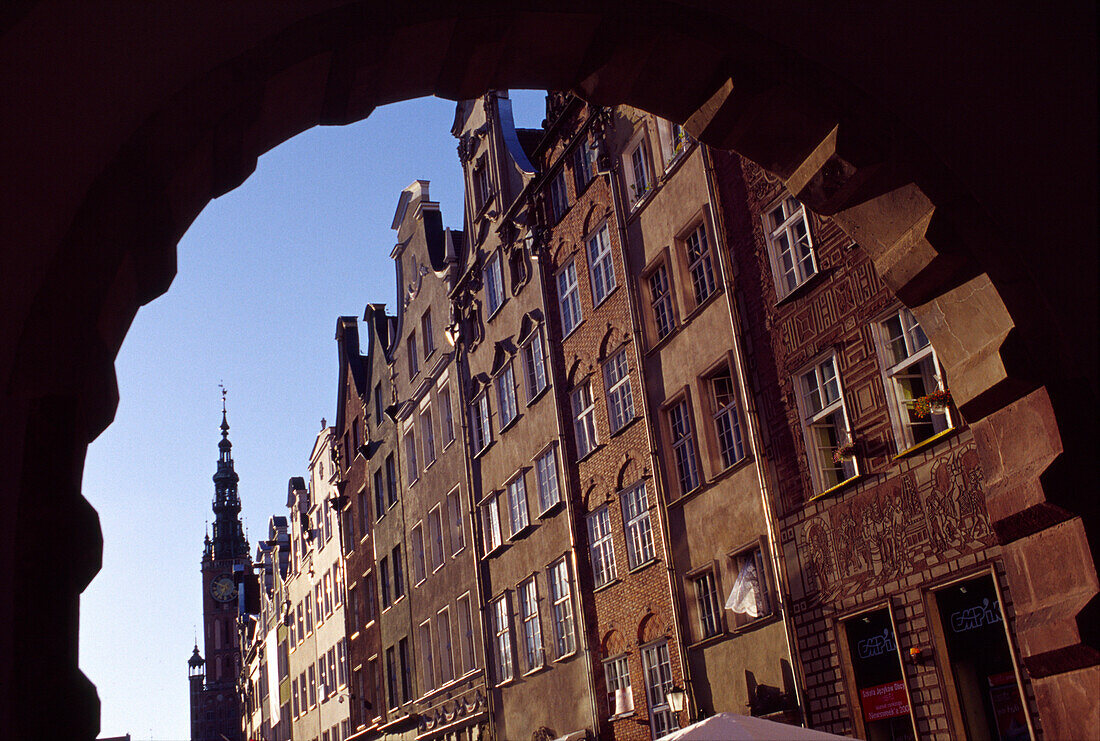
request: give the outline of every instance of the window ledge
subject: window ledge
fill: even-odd
[[[755,618],[750,621],[738,626],[727,628],[727,636],[736,636],[744,634],[766,626],[779,621],[781,616],[778,611],[773,610],[771,613]]]
[[[823,275],[823,271],[820,270],[805,280],[788,293],[777,299],[775,306],[777,308],[799,297],[805,293],[813,286],[817,285]]]
[[[514,541],[519,540],[524,538],[528,535],[535,529],[535,524],[528,522],[516,532],[509,536],[508,541]]]
[[[507,548],[507,543],[503,542],[497,545],[483,555],[483,559],[487,559],[495,556]]]
[[[578,651],[574,648],[572,651],[554,659],[553,659],[552,663],[560,663],[568,660],[578,655]]]
[[[523,415],[518,412],[507,424],[503,426],[498,429],[498,435],[501,434],[515,426]]]
[[[625,422],[618,428],[614,431],[610,433],[610,437],[613,438],[625,432],[642,418],[637,415],[635,415]]]
[[[699,639],[692,643],[688,644],[687,648],[690,650],[701,650],[717,644],[732,637],[731,632],[721,631],[716,634]]]
[[[681,326],[685,326],[689,324],[698,316],[706,310],[720,295],[724,294],[724,287],[721,283],[716,283],[714,289],[701,303],[697,303],[683,318],[681,322]]]
[[[562,337],[563,341],[573,335],[577,330],[585,322],[583,317],[566,333]]]
[[[452,437],[449,441],[445,442],[441,449],[441,453],[447,451],[450,446],[455,443],[455,438]]]
[[[473,454],[473,458],[478,458],[482,456],[491,448],[495,441],[496,440],[491,440],[479,450]]]
[[[500,303],[491,313],[487,314],[485,322],[487,323],[491,322],[494,319],[500,314],[503,307],[507,301],[507,296],[503,296]]]
[[[521,677],[527,677],[541,673],[549,669],[549,667],[545,661],[543,663],[536,667],[528,670],[521,675]]]
[[[710,483],[715,483],[734,474],[736,472],[749,466],[755,460],[752,455],[747,454],[735,462],[731,465],[718,472],[713,478]]]
[[[594,302],[593,307],[593,311],[594,311],[608,301],[608,299],[618,291],[619,287],[618,283],[616,281],[616,285],[604,294],[603,298],[598,302]]]
[[[426,473],[435,463],[437,459],[438,458],[433,458],[432,460],[427,463],[424,467],[423,472]]]
[[[519,678],[513,676],[500,682],[495,684],[494,687],[498,688],[502,688],[509,687],[515,685],[519,683]]]
[[[628,573],[632,574],[639,573],[645,570],[651,566],[659,562],[658,558],[654,557],[647,560],[628,570]]]
[[[632,708],[630,711],[611,716],[607,719],[610,721],[614,721],[623,720],[634,716],[637,712]]]
[[[819,493],[809,498],[809,501],[813,501],[833,495],[837,493],[865,477],[861,472]]]
[[[540,399],[545,395],[550,387],[548,382],[543,388],[538,391],[533,395],[530,395],[525,405],[529,407]]]
[[[891,461],[895,461],[906,458],[936,444],[958,432],[962,425],[956,425],[940,432],[892,456]]]
[[[622,583],[620,579],[616,577],[608,581],[600,586],[594,588],[592,593],[598,593],[609,589],[617,584]]]
[[[546,519],[556,514],[558,510],[562,508],[564,504],[562,500],[559,499],[537,515],[537,519]]]
[[[598,443],[590,449],[586,454],[577,458],[576,462],[579,463],[586,460],[594,455],[598,451],[604,448],[606,444]]]
[[[628,210],[628,219],[634,216],[643,209],[645,205],[649,202],[660,188],[660,184],[656,183],[650,183],[644,192],[631,203]]]

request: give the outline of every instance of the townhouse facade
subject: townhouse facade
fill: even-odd
[[[401,192],[393,222],[397,309],[391,317],[381,303],[366,308],[367,352],[360,354],[357,319],[342,316],[337,325],[340,371],[337,422],[326,441],[337,461],[317,487],[328,486],[346,579],[345,652],[334,679],[350,715],[329,739],[655,739],[700,717],[728,711],[873,739],[952,737],[1034,738],[1041,734],[1028,678],[1015,659],[1014,616],[998,545],[988,519],[973,436],[950,400],[949,385],[922,330],[844,233],[827,218],[814,215],[753,164],[693,142],[678,126],[639,110],[593,106],[571,95],[550,93],[543,130],[516,130],[506,92],[458,103],[453,129],[467,192],[462,232],[448,230],[424,180]],[[310,688],[309,667],[290,650],[291,700]],[[317,515],[317,501],[292,481],[291,508]],[[317,586],[287,588],[292,606],[315,604]],[[293,738],[324,739],[325,722],[295,726]],[[292,611],[290,644],[304,635]],[[298,704],[307,722],[315,706]]]

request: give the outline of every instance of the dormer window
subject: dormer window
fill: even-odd
[[[483,210],[491,196],[491,188],[488,167],[487,156],[483,155],[477,162],[474,167],[472,175],[472,181],[476,212],[479,213]]]

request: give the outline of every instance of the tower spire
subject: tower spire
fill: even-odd
[[[223,384],[219,383],[222,397],[223,414],[220,428],[219,455],[216,472],[213,477],[215,485],[215,495],[213,503],[213,509],[215,516],[213,528],[213,559],[218,560],[239,558],[247,555],[248,548],[240,518],[241,507],[237,489],[239,478],[234,469],[234,464],[231,453],[232,445],[228,437],[229,425],[227,421],[227,409],[226,402],[227,390]]]

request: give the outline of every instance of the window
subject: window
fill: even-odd
[[[652,188],[652,181],[649,170],[648,148],[643,134],[643,136],[629,152],[625,159],[624,173],[630,195],[630,205],[636,204]]]
[[[333,588],[334,596],[333,598],[335,607],[340,607],[343,603],[343,582],[341,562],[337,562],[333,567]]]
[[[711,253],[708,242],[705,224],[701,224],[689,234],[685,241],[686,256],[696,305],[701,304],[715,291],[715,281],[713,271]]]
[[[708,379],[711,395],[711,404],[715,433],[723,468],[727,468],[743,458],[745,453],[737,402],[736,388],[733,382],[731,372],[728,367]]]
[[[347,608],[348,618],[352,627],[352,632],[358,632],[359,627],[362,623],[360,621],[359,598],[359,590],[354,587],[349,587],[347,597]]]
[[[430,621],[426,621],[419,626],[420,635],[422,664],[421,677],[424,693],[436,687],[435,679],[434,655]]]
[[[634,418],[634,412],[632,394],[626,350],[624,349],[611,358],[604,367],[604,377],[607,396],[609,423],[612,435]]]
[[[916,401],[927,394],[945,388],[943,373],[935,353],[920,325],[909,309],[902,308],[878,323],[876,332],[883,369],[884,383],[896,440],[899,450],[907,449],[953,426],[952,413],[946,406],[940,411],[929,411],[922,418],[916,408]]]
[[[295,621],[293,610],[287,614],[289,614],[289,643],[292,648],[296,647],[298,644],[298,635],[297,626],[301,619],[300,610],[299,613],[299,620]]]
[[[518,591],[522,637],[522,647],[525,671],[530,672],[544,665],[544,654],[538,605],[538,598],[535,577],[533,576],[520,584]]]
[[[700,483],[695,446],[690,417],[690,410],[686,400],[681,400],[673,405],[668,412],[668,420],[670,429],[677,476],[681,494],[685,494],[695,489]]]
[[[434,429],[430,407],[426,407],[420,414],[420,427],[423,449],[423,453],[425,468],[436,460],[436,456],[434,434]]]
[[[495,252],[487,261],[484,273],[484,281],[487,312],[490,317],[494,315],[503,303],[504,297],[502,281],[502,274],[500,254]]]
[[[557,276],[558,292],[563,336],[569,335],[582,320],[582,315],[578,288],[575,262],[571,261]]]
[[[442,514],[441,507],[438,505],[429,512],[429,532],[430,542],[429,546],[431,559],[431,567],[433,572],[444,566],[445,552],[443,540],[442,521]]]
[[[388,562],[388,558],[384,556],[379,562],[380,583],[381,597],[383,609],[388,608],[391,604],[390,574]]]
[[[376,425],[380,425],[383,421],[384,405],[382,394],[382,389],[381,382],[375,385],[374,394],[374,401]]]
[[[392,646],[386,649],[386,658],[387,688],[388,708],[395,709],[399,706],[398,687],[398,679],[395,650]]]
[[[565,171],[560,171],[550,182],[548,203],[549,207],[549,221],[554,224],[562,217],[569,207],[568,197],[566,189]]]
[[[331,616],[333,612],[332,587],[332,576],[331,571],[326,571],[324,578],[324,602],[326,618]]]
[[[536,472],[540,512],[544,513],[560,501],[560,494],[558,482],[558,474],[555,448],[550,448],[536,459]]]
[[[396,469],[396,465],[394,456],[391,452],[386,459],[386,483],[388,498],[388,504],[392,506],[397,502],[398,495]]]
[[[300,713],[299,696],[299,682],[296,676],[292,681],[292,690],[291,694],[292,702],[292,709],[293,717],[297,717]]]
[[[490,554],[502,545],[502,538],[499,509],[499,492],[491,495],[482,507],[484,543],[485,555]]]
[[[393,578],[394,600],[400,599],[404,594],[403,562],[401,556],[401,544],[396,544],[391,553],[393,565]]]
[[[612,716],[626,714],[634,710],[633,695],[631,685],[628,658],[625,654],[603,662],[610,711]]]
[[[342,638],[338,642],[336,648],[337,682],[338,686],[345,686],[348,680],[347,673],[347,664],[346,639]]]
[[[414,584],[418,584],[425,580],[426,576],[423,529],[422,525],[418,523],[413,529],[411,533],[412,563]]]
[[[655,553],[646,484],[643,482],[623,492],[621,500],[627,545],[628,561],[631,570],[654,559]]]
[[[507,485],[507,499],[509,516],[510,532],[513,537],[529,525],[525,476],[521,474]]]
[[[417,375],[419,371],[419,359],[417,353],[417,346],[415,333],[415,329],[407,339],[407,354],[408,370],[410,379]]]
[[[401,678],[402,702],[409,702],[412,698],[412,686],[411,682],[412,674],[412,668],[409,653],[409,643],[407,637],[402,637],[398,643],[398,653],[400,662]]]
[[[717,587],[713,571],[706,571],[691,579],[694,587],[700,638],[706,638],[717,635],[721,629],[721,617],[718,602]]]
[[[453,416],[449,386],[445,385],[438,390],[438,404],[440,409],[441,419],[441,429],[443,445],[445,447],[451,443],[455,438]]]
[[[456,489],[447,495],[447,505],[450,541],[452,554],[456,554],[465,547],[463,512],[460,490]]]
[[[380,468],[374,472],[374,487],[375,509],[375,515],[376,519],[381,519],[384,515],[386,510],[385,493],[385,489],[383,479],[383,470]]]
[[[661,264],[648,276],[648,282],[650,294],[650,304],[653,315],[655,333],[658,341],[669,335],[675,327],[672,299],[669,287],[669,279],[667,267]]]
[[[836,356],[830,356],[797,376],[798,396],[805,440],[813,481],[818,492],[824,491],[857,475],[855,460],[834,460],[837,449],[849,440],[850,436],[836,364]]]
[[[522,347],[526,384],[526,398],[529,403],[541,392],[547,387],[547,379],[544,352],[542,341],[541,331],[536,331],[530,340]]]
[[[554,642],[557,658],[561,658],[573,653],[576,649],[575,642],[573,620],[573,607],[571,597],[571,578],[568,557],[564,557],[551,565],[549,571],[550,591],[554,638]]]
[[[517,405],[515,391],[514,377],[510,361],[495,380],[498,400],[499,424],[501,430],[510,425],[515,419],[517,415]]]
[[[686,151],[691,140],[684,130],[681,125],[671,121],[659,120],[658,125],[659,138],[666,169],[681,155]]]
[[[314,628],[313,617],[313,611],[312,594],[307,593],[305,597],[305,610],[306,632],[307,635],[312,632]]]
[[[308,707],[311,708],[317,704],[317,691],[316,670],[314,664],[311,663],[307,668],[308,684]]]
[[[449,609],[445,607],[439,611],[437,618],[437,628],[436,632],[438,644],[439,666],[440,680],[442,684],[455,679],[455,671],[453,655],[451,626]]]
[[[615,560],[609,511],[609,507],[605,505],[586,517],[590,549],[590,555],[593,571],[595,588],[599,588],[607,584],[616,578]]]
[[[357,492],[357,504],[359,517],[358,522],[360,537],[365,537],[369,530],[370,524],[370,510],[368,497],[365,489]]]
[[[585,137],[572,153],[572,163],[575,193],[578,198],[593,178],[593,163],[595,159],[595,151]]]
[[[495,653],[498,684],[514,678],[512,649],[511,622],[509,602],[507,593],[492,603],[491,612],[493,620],[493,628],[495,636]]]
[[[296,608],[297,636],[299,645],[304,639],[306,634],[304,621],[303,602],[299,602]]]
[[[594,305],[599,305],[617,285],[611,253],[608,228],[605,223],[597,233],[588,239],[587,246]]]
[[[778,293],[780,298],[784,297],[815,274],[817,270],[808,224],[803,206],[796,199],[788,196],[764,215],[764,229]]]
[[[365,595],[366,605],[366,620],[368,623],[372,621],[376,618],[377,603],[376,596],[375,577],[374,573],[370,573],[366,578],[366,591]]]
[[[666,696],[672,685],[671,664],[667,645],[664,641],[642,648],[641,652],[646,689],[647,700],[650,712],[651,734],[656,738],[666,735],[678,726],[671,712]]]
[[[724,606],[731,614],[731,624],[736,628],[743,626],[757,619],[770,615],[772,611],[768,583],[768,574],[763,557],[762,548],[753,546],[732,556],[731,563],[732,570],[737,576]]]
[[[490,424],[488,392],[484,390],[474,401],[470,411],[471,421],[471,432],[473,447],[475,455],[484,450],[492,442],[492,434]]]
[[[474,201],[474,205],[477,212],[480,212],[486,205],[492,194],[489,174],[488,169],[488,158],[484,154],[476,163],[472,174]]]
[[[578,459],[582,459],[594,449],[597,443],[595,423],[595,408],[589,384],[586,380],[584,383],[572,392],[571,399]]]
[[[423,315],[421,319],[421,331],[424,357],[427,358],[435,351],[434,337],[432,325],[431,309],[429,308]]]
[[[458,601],[458,613],[459,627],[461,639],[460,643],[461,651],[460,657],[464,674],[476,669],[476,661],[471,603],[469,594],[464,594]]]
[[[405,433],[405,449],[407,465],[407,473],[409,485],[415,482],[419,479],[419,470],[417,456],[417,449],[415,435],[411,426]]]

